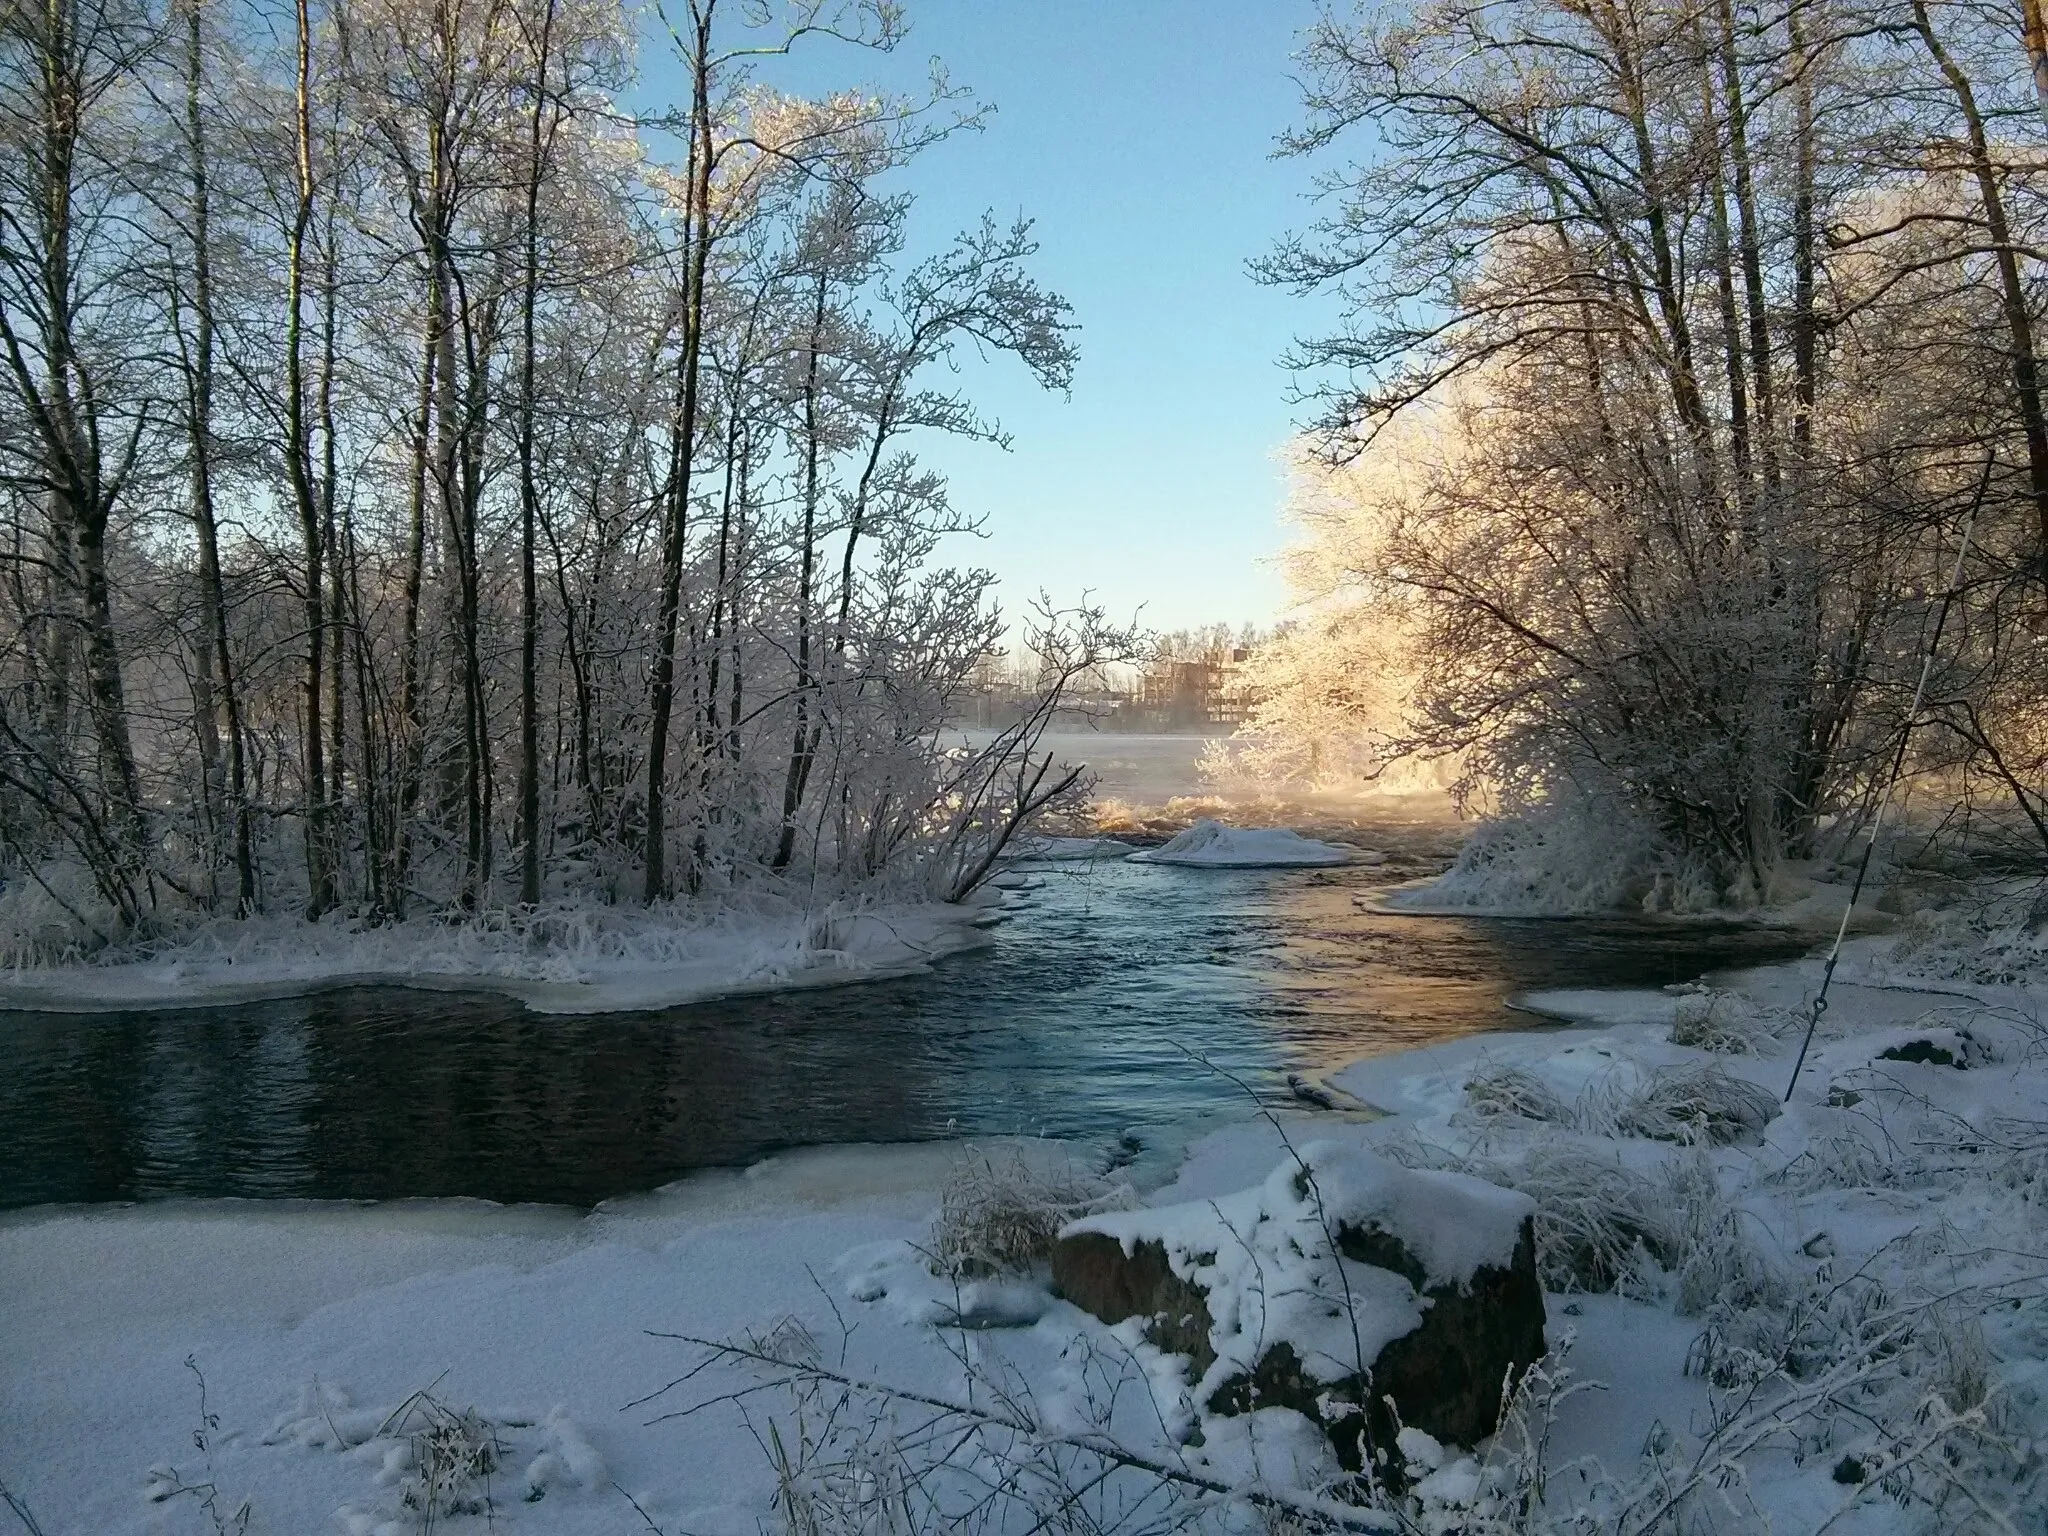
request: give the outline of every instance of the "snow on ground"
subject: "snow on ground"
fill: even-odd
[[[1200,1422],[1200,1443],[1175,1443],[1186,1373],[1124,1326],[1107,1330],[1049,1295],[1041,1277],[944,1277],[929,1263],[938,1190],[959,1147],[803,1152],[580,1214],[456,1201],[362,1207],[223,1202],[17,1213],[0,1221],[0,1478],[51,1535],[212,1532],[204,1488],[224,1515],[249,1500],[251,1532],[411,1533],[431,1474],[483,1437],[494,1447],[486,1513],[441,1520],[440,1531],[742,1533],[779,1525],[770,1452],[820,1444],[786,1388],[733,1399],[761,1377],[723,1367],[662,1393],[704,1358],[674,1334],[740,1340],[940,1398],[1000,1383],[1051,1427],[1107,1425],[1129,1446],[1213,1480],[1281,1486],[1329,1468],[1289,1409]],[[1535,1198],[1552,1342],[1586,1390],[1547,1409],[1550,1508],[1587,1514],[1577,1533],[1660,1530],[1895,1533],[2048,1530],[2048,1044],[2035,993],[1979,987],[1964,996],[1838,981],[1795,1095],[1779,1107],[1819,970],[1812,961],[1747,973],[1727,990],[1539,994],[1530,1005],[1596,1024],[1474,1037],[1353,1065],[1333,1080],[1386,1115],[1285,1114],[1211,1128],[1147,1203],[1216,1199],[1262,1188],[1295,1144],[1477,1175]],[[1472,1535],[1544,1528],[1475,1514],[1489,1487],[1526,1487],[1528,1460],[1496,1451],[1486,1466],[1413,1440],[1412,1530]],[[1016,1155],[1049,1166],[1069,1149],[1019,1142]],[[1868,975],[1871,941],[1862,941],[1842,974]]]
[[[1311,840],[1285,828],[1229,828],[1212,819],[1202,819],[1161,846],[1131,854],[1130,862],[1205,867],[1325,866],[1351,862],[1352,849]]]
[[[909,904],[809,911],[790,905],[720,906],[679,903],[660,907],[567,907],[488,915],[457,922],[430,917],[373,926],[340,916],[317,922],[278,916],[209,921],[152,946],[144,956],[0,971],[0,1008],[64,1011],[183,1007],[287,997],[335,987],[381,984],[502,993],[541,1013],[587,1013],[665,1008],[712,997],[874,979],[920,972],[939,958],[986,944],[987,905]]]
[[[195,1496],[150,1491],[212,1483],[225,1513],[250,1500],[252,1533],[406,1531],[404,1441],[387,1422],[416,1392],[490,1420],[510,1448],[491,1490],[495,1529],[561,1536],[643,1529],[628,1496],[666,1531],[753,1533],[775,1485],[764,1456],[729,1413],[648,1424],[667,1404],[625,1407],[688,1369],[695,1352],[649,1331],[723,1335],[847,1306],[834,1268],[843,1253],[926,1234],[937,1188],[957,1149],[856,1149],[782,1157],[744,1175],[717,1175],[589,1215],[454,1201],[369,1207],[208,1202],[116,1210],[19,1212],[0,1223],[0,1482],[25,1501],[49,1536],[211,1531]],[[949,1359],[934,1331],[872,1321],[850,1339],[849,1361],[915,1383],[944,1384]],[[204,1374],[212,1462],[192,1441],[201,1424],[197,1378],[187,1358]]]
[[[1402,1056],[1358,1062],[1332,1081],[1391,1114],[1359,1134],[1403,1161],[1480,1173],[1535,1195],[1551,1288],[1600,1294],[1552,1296],[1551,1328],[1574,1328],[1573,1370],[1607,1385],[1605,1404],[1560,1413],[1557,1450],[1598,1454],[1611,1473],[1641,1464],[1659,1440],[1661,1463],[1710,1465],[1746,1436],[1755,1446],[1718,1474],[1747,1482],[1719,1529],[1814,1530],[1849,1505],[1840,1528],[1891,1532],[2007,1528],[1971,1509],[1980,1496],[2015,1530],[2048,1530],[2041,1448],[2048,1448],[2048,1038],[2035,996],[2013,988],[1971,996],[1836,983],[1796,1091],[1781,1107],[1820,974],[1816,959],[1746,973],[1730,991],[1532,993],[1524,1005],[1596,1027],[1474,1037]],[[1942,1452],[1908,1466],[1914,1435],[1957,1417],[1971,1420]],[[1851,948],[1864,967],[1883,946],[1864,939]]]

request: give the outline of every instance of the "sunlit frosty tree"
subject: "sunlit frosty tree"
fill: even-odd
[[[1466,783],[1510,812],[1630,827],[1640,857],[1614,894],[1704,904],[1761,899],[1786,859],[1809,856],[1853,825],[1892,754],[1926,626],[1981,483],[1964,617],[1950,635],[1914,765],[1949,770],[1951,792],[1996,791],[1995,821],[2042,826],[2039,628],[2048,464],[2034,346],[2043,126],[2016,20],[1963,4],[1828,1],[1827,5],[1444,3],[1324,19],[1306,40],[1309,121],[1290,147],[1330,158],[1325,221],[1265,263],[1271,281],[1343,294],[1350,323],[1295,356],[1322,414],[1314,446],[1332,463],[1402,461],[1353,488],[1346,514],[1311,528],[1315,557],[1343,570],[1358,593],[1398,601],[1413,627],[1417,675],[1392,746],[1462,760]],[[1430,431],[1389,439],[1384,427],[1424,407]]]

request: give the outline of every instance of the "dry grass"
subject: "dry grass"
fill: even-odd
[[[1757,1085],[1733,1076],[1718,1063],[1657,1068],[1645,1085],[1619,1111],[1615,1127],[1624,1134],[1666,1141],[1715,1145],[1756,1144],[1780,1108],[1776,1097]]]
[[[1563,1125],[1573,1123],[1572,1109],[1546,1084],[1529,1072],[1515,1066],[1490,1064],[1480,1068],[1467,1081],[1464,1089],[1469,1111],[1479,1117],[1512,1117],[1532,1121]]]
[[[387,1468],[403,1474],[398,1483],[399,1503],[422,1536],[435,1531],[444,1520],[462,1516],[489,1516],[493,1513],[490,1483],[506,1456],[492,1424],[474,1409],[457,1409],[424,1391],[407,1398],[387,1418],[377,1438],[389,1437],[399,1442],[386,1462]]]
[[[956,1168],[941,1192],[940,1211],[932,1236],[931,1253],[934,1271],[963,1279],[1029,1274],[1048,1260],[1061,1227],[1082,1216],[1135,1204],[1133,1191],[1077,1167],[1036,1167],[1019,1151],[1000,1159],[971,1151]]]
[[[1682,995],[1677,1001],[1669,1038],[1672,1043],[1718,1054],[1760,1054],[1785,1028],[1791,1020],[1782,1010],[1763,1008],[1736,993],[1713,989],[1704,989]]]

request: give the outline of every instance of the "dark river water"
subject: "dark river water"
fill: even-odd
[[[1289,1070],[1328,1070],[1367,1053],[1530,1021],[1502,1008],[1506,996],[1531,987],[1662,984],[1803,952],[1808,939],[1752,928],[1625,921],[1456,919],[1383,915],[1365,907],[1391,876],[1375,869],[1215,871],[1106,862],[1035,869],[991,949],[945,961],[929,976],[630,1014],[539,1016],[501,998],[371,988],[261,1004],[101,1015],[0,1013],[0,1207],[199,1196],[358,1198],[463,1196],[582,1205],[659,1186],[697,1167],[743,1164],[784,1146],[1023,1133],[1144,1144],[1179,1123],[1249,1106],[1224,1071],[1279,1097]]]

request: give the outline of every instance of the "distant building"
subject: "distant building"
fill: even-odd
[[[1239,725],[1245,719],[1254,700],[1244,668],[1251,652],[1242,646],[1198,660],[1171,660],[1152,663],[1141,674],[1136,704],[1158,724],[1178,728]]]
[[[1126,688],[1107,678],[1080,679],[1066,689],[1059,714],[1063,722],[1084,723],[1095,729],[1138,733],[1163,731],[1225,733],[1244,723],[1258,697],[1248,672],[1249,647],[1217,647],[1197,659],[1160,659],[1144,665]],[[977,676],[974,689],[960,702],[959,724],[1001,728],[1021,718],[1035,706],[1038,690],[1021,677],[991,664]]]

